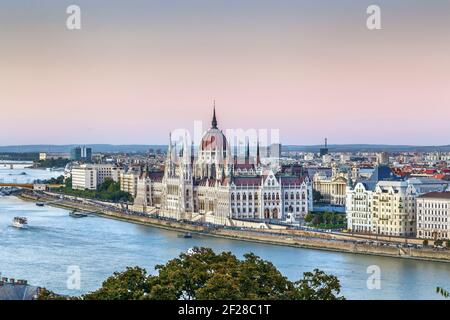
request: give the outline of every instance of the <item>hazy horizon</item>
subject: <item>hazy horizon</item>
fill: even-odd
[[[449,145],[450,87],[450,1],[382,0],[376,2],[381,8],[382,30],[369,31],[366,27],[366,9],[374,1],[290,0],[279,1],[257,0],[240,1],[236,0],[108,1],[76,0],[81,9],[82,29],[73,32],[66,29],[66,8],[74,1],[44,0],[38,3],[10,1],[0,3],[0,37],[2,44],[0,55],[0,104],[1,108],[0,145],[62,145],[82,142],[114,144],[167,144],[169,131],[179,128],[192,130],[194,121],[202,121],[205,130],[210,122],[213,100],[216,99],[218,122],[221,129],[234,128],[279,129],[282,145],[321,145],[326,136],[331,145],[356,144],[431,146]]]

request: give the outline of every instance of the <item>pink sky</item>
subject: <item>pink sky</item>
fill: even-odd
[[[0,19],[2,45],[0,64],[0,101],[2,121],[0,128],[0,145],[25,144],[60,144],[79,143],[148,144],[166,143],[168,131],[178,128],[191,129],[195,120],[202,120],[209,126],[213,98],[217,101],[219,128],[233,128],[280,129],[282,144],[320,144],[326,135],[330,143],[431,144],[450,144],[448,124],[450,117],[450,16],[436,5],[436,11],[420,11],[421,6],[387,7],[383,10],[383,31],[368,31],[365,27],[365,7],[344,1],[349,8],[337,8],[334,14],[314,8],[302,10],[295,15],[287,3],[269,15],[270,4],[265,2],[258,10],[246,7],[238,8],[239,2],[233,2],[235,10],[215,9],[213,5],[199,12],[173,8],[172,14],[163,19],[154,12],[142,13],[137,6],[131,7],[137,12],[116,10],[100,14],[102,9],[82,0],[83,28],[80,32],[64,30],[64,6],[47,1],[46,8],[53,19],[44,19],[45,11],[23,12],[14,7],[23,23]]]

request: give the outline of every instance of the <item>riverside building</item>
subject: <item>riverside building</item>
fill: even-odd
[[[380,166],[375,171],[373,177],[366,181],[362,181],[357,183],[354,188],[347,188],[347,197],[346,210],[348,229],[353,232],[385,235],[392,236],[406,236],[411,237],[416,235],[417,231],[417,210],[416,201],[419,196],[431,192],[443,192],[448,186],[448,182],[442,180],[423,178],[412,178],[405,180],[393,176],[391,171],[388,167]]]
[[[419,196],[417,199],[417,237],[425,239],[450,239],[450,192],[432,192]]]
[[[71,168],[72,188],[78,190],[96,190],[99,185],[103,183],[105,179],[109,178],[118,183],[122,169],[116,165],[106,164],[82,164]]]
[[[233,219],[238,219],[256,221],[264,221],[275,220],[293,222],[303,219],[306,214],[312,210],[312,185],[307,177],[298,175],[288,174],[273,170],[273,165],[267,167],[262,164],[259,143],[256,148],[256,154],[251,155],[249,144],[247,143],[245,155],[232,154],[231,148],[226,137],[219,128],[214,110],[211,127],[203,136],[195,154],[193,146],[185,145],[178,151],[170,139],[163,173],[153,172],[147,170],[139,177],[137,185],[137,194],[134,205],[134,209],[146,212],[157,212],[181,219],[186,219],[225,225],[231,225]]]

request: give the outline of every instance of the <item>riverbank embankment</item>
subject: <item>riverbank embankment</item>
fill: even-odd
[[[351,253],[411,259],[446,262],[450,262],[450,251],[446,250],[437,251],[430,248],[414,248],[394,246],[404,240],[395,238],[391,246],[381,246],[369,244],[362,240],[372,239],[362,236],[355,236],[344,234],[329,234],[303,230],[267,230],[233,229],[192,224],[174,220],[156,218],[148,216],[128,214],[120,210],[112,210],[79,202],[71,201],[48,196],[37,195],[24,192],[18,196],[25,201],[44,201],[49,205],[69,210],[80,210],[94,213],[103,217],[176,231],[197,233],[207,236],[218,237],[237,240],[295,247]],[[414,241],[409,238],[408,243],[418,242],[419,240]]]

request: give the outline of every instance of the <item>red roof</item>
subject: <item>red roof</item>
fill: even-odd
[[[234,184],[237,186],[247,186],[245,185],[254,186],[259,186],[262,184],[260,175],[255,177],[235,177],[233,180]]]

